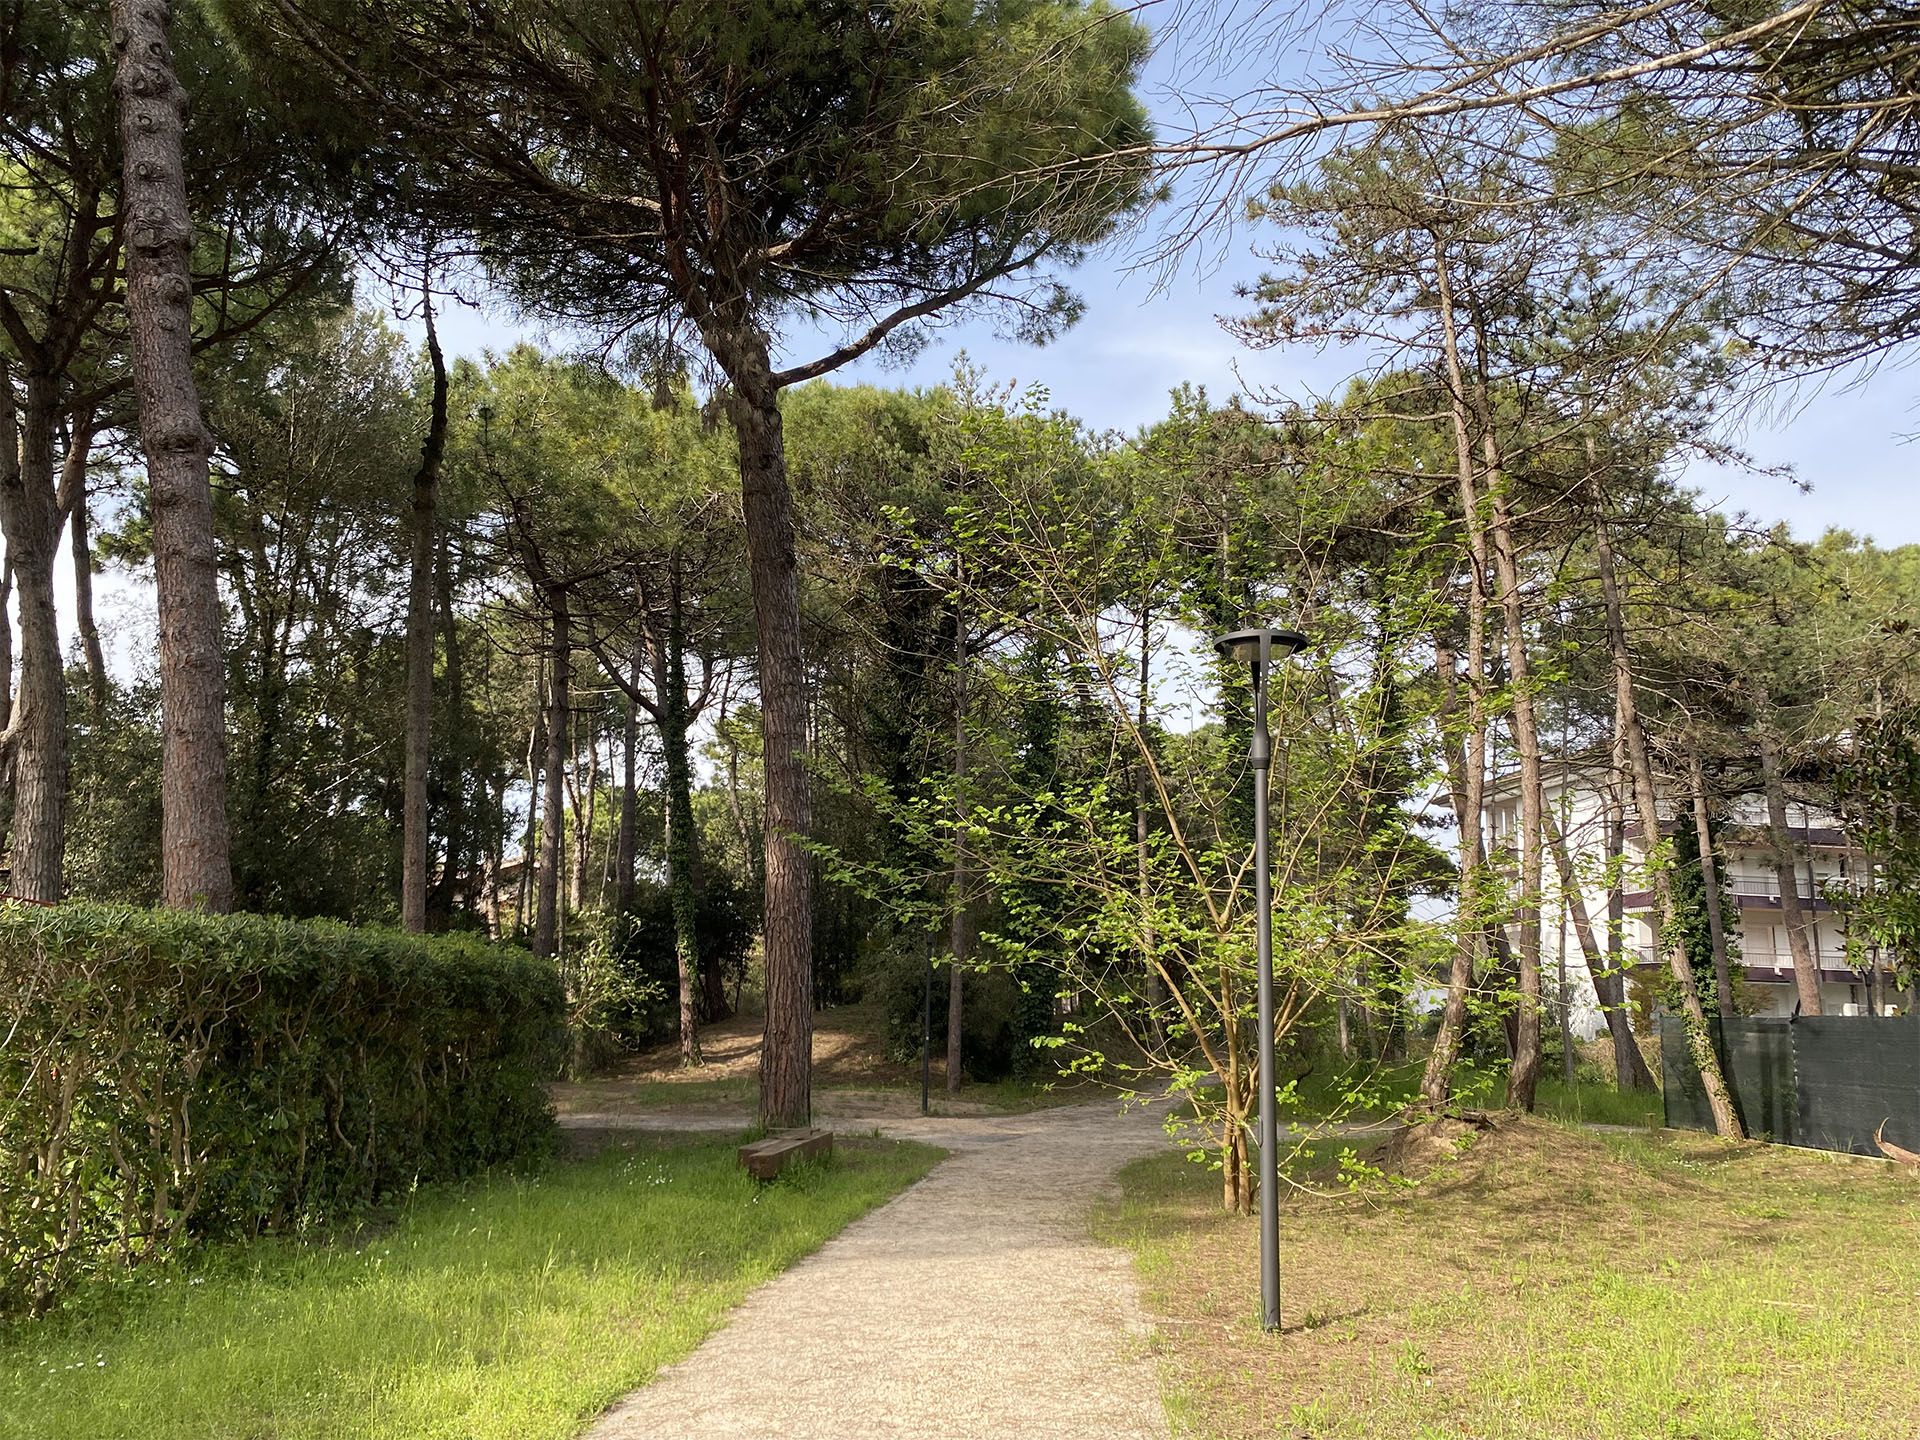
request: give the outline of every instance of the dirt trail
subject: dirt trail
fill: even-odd
[[[917,1440],[1128,1440],[1167,1434],[1131,1265],[1123,1253],[1096,1244],[1088,1234],[1087,1211],[1124,1162],[1168,1143],[1153,1113],[1120,1114],[1107,1102],[1013,1116],[887,1119],[883,1132],[946,1146],[953,1155],[920,1183],[748,1297],[723,1330],[607,1414],[589,1433],[593,1440],[866,1440],[870,1437],[913,1437]],[[685,1113],[623,1117],[620,1128],[686,1129]]]

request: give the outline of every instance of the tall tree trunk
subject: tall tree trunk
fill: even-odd
[[[1435,255],[1444,355],[1449,379],[1450,409],[1455,445],[1456,479],[1469,551],[1467,689],[1467,723],[1463,739],[1465,776],[1450,785],[1459,828],[1460,876],[1455,950],[1441,1023],[1423,1075],[1421,1093],[1428,1104],[1441,1105],[1449,1098],[1452,1072],[1465,1031],[1466,1003],[1481,934],[1480,857],[1484,852],[1482,837],[1487,722],[1485,700],[1488,545],[1480,514],[1466,401],[1466,389],[1454,317],[1448,256],[1436,240]],[[1436,643],[1436,661],[1444,665],[1443,686],[1449,696],[1455,683],[1452,645]]]
[[[957,1094],[961,1087],[963,1065],[964,979],[968,940],[967,911],[969,885],[967,767],[967,618],[963,597],[955,590],[953,778],[955,788],[954,845],[950,892],[950,949],[952,957],[949,987],[946,1084],[949,1095]]]
[[[633,907],[635,888],[637,801],[638,701],[632,693],[627,692],[623,734],[622,785],[616,842],[615,877],[615,914],[622,916],[630,915]],[[637,642],[630,666],[637,685],[640,660],[639,647]]]
[[[10,561],[0,562],[0,719],[10,719],[13,705],[14,634],[9,609],[14,580]],[[5,476],[17,462],[17,446],[7,437],[15,433],[10,393],[0,389],[0,447],[11,447],[0,458],[0,486],[5,484]],[[0,851],[6,850],[6,838],[11,832],[13,797],[9,760],[0,754]],[[5,379],[4,367],[0,366],[0,381]]]
[[[69,446],[63,464],[59,492],[59,507],[68,517],[75,595],[75,618],[86,666],[90,707],[96,718],[104,713],[109,691],[103,648],[94,613],[93,594],[93,560],[90,538],[87,472],[95,429],[95,414],[89,409],[76,412],[71,419]]]
[[[812,982],[812,872],[805,844],[811,828],[810,791],[805,759],[807,720],[795,537],[781,420],[765,334],[746,321],[721,336],[716,351],[732,382],[727,401],[739,448],[745,526],[757,636],[764,745],[765,798],[763,949],[766,983],[766,1019],[760,1062],[760,1114],[765,1121],[784,1126],[805,1126],[811,1115]]]
[[[26,378],[26,404],[17,427],[9,375],[0,370],[0,498],[0,528],[5,530],[8,563],[18,584],[21,672],[4,738],[12,768],[14,801],[11,894],[30,900],[54,902],[62,896],[67,764],[65,683],[54,604],[53,575],[59,527],[54,468],[54,433],[58,416],[57,379],[31,371]]]
[[[1624,742],[1620,735],[1617,704],[1612,745],[1612,780],[1607,798],[1607,856],[1611,878],[1607,898],[1608,935],[1606,944],[1609,970],[1624,997],[1628,994],[1624,950],[1625,917],[1625,840],[1628,782]]]
[[[1721,885],[1707,799],[1704,772],[1697,750],[1690,746],[1687,752],[1692,795],[1692,808],[1714,967],[1718,1013],[1724,1018],[1732,1018],[1734,1009],[1726,934],[1721,904]]]
[[[565,771],[569,734],[569,697],[571,666],[571,638],[569,598],[563,587],[550,587],[547,595],[551,624],[550,678],[546,727],[545,788],[539,855],[533,946],[534,954],[551,959],[558,953],[559,902],[565,821]]]
[[[405,644],[406,678],[403,837],[402,922],[407,932],[420,933],[426,929],[430,850],[428,796],[434,655],[433,570],[436,493],[447,431],[448,377],[434,322],[431,289],[423,283],[423,309],[432,382],[429,424],[412,484],[409,589]]]
[[[467,861],[476,839],[475,808],[468,801],[469,778],[462,743],[462,719],[464,715],[463,655],[453,594],[453,557],[445,522],[437,526],[436,558],[434,568],[435,606],[441,628],[442,672],[445,678],[444,713],[447,717],[440,755],[446,810],[446,861],[436,895],[429,897],[429,908],[452,914],[457,883],[465,876],[469,915],[477,907],[476,882]]]
[[[1491,500],[1493,550],[1501,593],[1511,706],[1509,721],[1520,763],[1520,891],[1517,908],[1519,1005],[1507,1104],[1531,1112],[1541,1065],[1541,921],[1543,801],[1540,749],[1533,704],[1518,563],[1503,468],[1488,420],[1482,439]],[[1480,392],[1484,411],[1486,388],[1483,374]]]
[[[10,717],[13,700],[14,634],[9,610],[14,582],[12,563],[10,559],[0,562],[0,717]],[[9,446],[7,454],[0,457],[0,484],[12,465],[17,463],[17,442],[8,440],[7,436],[14,433],[11,406],[6,406],[4,416],[0,416],[0,446]],[[0,378],[4,378],[4,368],[0,368]],[[0,398],[0,405],[5,405],[5,400]]]
[[[700,973],[698,898],[696,890],[697,841],[691,800],[692,778],[688,748],[689,706],[686,686],[684,598],[680,560],[677,553],[670,556],[663,644],[657,648],[656,690],[667,785],[667,848],[668,880],[674,925],[682,1065],[693,1066],[701,1063],[697,1032],[696,989]]]
[[[1637,712],[1631,654],[1627,642],[1624,613],[1617,585],[1611,540],[1596,476],[1593,481],[1595,545],[1616,691],[1617,726],[1629,764],[1633,796],[1647,853],[1651,855],[1661,838],[1651,760]],[[1697,992],[1690,958],[1676,933],[1675,910],[1670,877],[1664,867],[1650,865],[1657,907],[1649,921],[1656,955],[1664,951],[1681,997],[1690,1052],[1702,1079],[1718,1135],[1741,1139],[1743,1131],[1732,1102]]]
[[[1778,739],[1766,710],[1770,703],[1764,696],[1760,698],[1762,711],[1756,731],[1761,763],[1763,787],[1784,925],[1787,931],[1801,1014],[1819,1015],[1823,1014],[1818,969],[1807,938],[1805,919],[1798,892],[1796,853],[1791,834],[1779,756]]]
[[[111,14],[123,158],[122,200],[127,253],[126,299],[134,389],[138,397],[153,519],[163,737],[162,784],[162,887],[165,904],[224,912],[232,907],[224,717],[225,676],[209,471],[210,438],[202,422],[192,369],[192,284],[189,259],[195,232],[184,185],[183,122],[188,99],[174,72],[168,37],[169,10],[163,0],[111,0]]]
[[[1633,1036],[1624,993],[1624,982],[1617,968],[1609,966],[1607,956],[1596,939],[1578,875],[1555,817],[1548,811],[1543,813],[1547,835],[1558,873],[1563,901],[1569,912],[1615,1052],[1616,1083],[1620,1089],[1653,1090],[1658,1088]]]

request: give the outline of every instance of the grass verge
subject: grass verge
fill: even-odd
[[[1176,1156],[1143,1160],[1123,1172],[1123,1198],[1099,1215],[1102,1235],[1133,1250],[1148,1293],[1176,1422],[1199,1437],[1284,1436],[1331,1440],[1427,1440],[1466,1436],[1511,1440],[1679,1440],[1869,1440],[1920,1434],[1920,1184],[1881,1162],[1685,1135],[1598,1135],[1531,1118],[1487,1136],[1411,1188],[1329,1198],[1287,1193],[1280,1225],[1284,1332],[1269,1337],[1258,1329],[1257,1223],[1219,1211],[1217,1176]]]
[[[736,1166],[730,1141],[640,1141],[528,1177],[500,1177],[418,1196],[389,1227],[350,1246],[269,1241],[211,1252],[199,1262],[91,1293],[74,1310],[0,1334],[0,1436],[8,1440],[335,1440],[536,1440],[573,1436],[587,1418],[694,1348],[745,1294],[926,1173],[943,1152],[917,1144],[839,1137],[836,1156],[761,1187]]]
[[[1314,1072],[1298,1082],[1280,1111],[1285,1119],[1316,1120],[1329,1117],[1356,1121],[1389,1118],[1418,1097],[1422,1068],[1419,1062],[1387,1066],[1355,1066],[1336,1071]],[[1577,1122],[1656,1128],[1663,1124],[1663,1105],[1659,1091],[1624,1091],[1607,1081],[1577,1082],[1568,1086],[1558,1074],[1541,1077],[1536,1090],[1536,1113]],[[1456,1069],[1454,1091],[1461,1104],[1496,1107],[1505,1102],[1505,1070],[1478,1070],[1464,1064]]]

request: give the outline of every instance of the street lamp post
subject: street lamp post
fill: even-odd
[[[1306,636],[1296,631],[1265,627],[1234,631],[1218,638],[1213,645],[1222,659],[1251,666],[1255,694],[1254,723],[1248,756],[1255,775],[1255,874],[1259,1099],[1258,1125],[1262,1327],[1271,1332],[1280,1329],[1277,1200],[1277,1128],[1275,1078],[1269,804],[1272,745],[1268,724],[1268,681],[1273,661],[1286,659],[1309,644]]]

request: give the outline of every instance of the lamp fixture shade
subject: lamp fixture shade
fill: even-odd
[[[1260,660],[1263,638],[1267,643],[1269,656],[1276,661],[1285,659],[1310,645],[1308,637],[1300,632],[1283,628],[1257,627],[1230,632],[1214,640],[1214,649],[1223,659],[1249,665],[1257,664]]]

